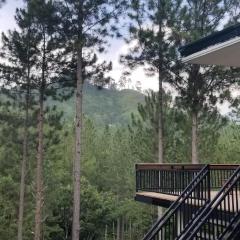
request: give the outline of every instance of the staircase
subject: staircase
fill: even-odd
[[[240,165],[233,170],[223,174],[216,173],[214,168],[209,165],[205,165],[193,178],[188,185],[180,194],[176,200],[171,205],[162,217],[162,218],[158,220],[144,237],[143,240],[224,240],[240,240]],[[222,187],[216,191],[216,186],[222,181]],[[211,194],[214,189],[215,191],[215,196],[211,198]]]

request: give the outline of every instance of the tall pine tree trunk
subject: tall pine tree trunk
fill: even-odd
[[[116,240],[121,240],[121,236],[120,238],[121,232],[121,221],[120,216],[117,220],[117,236]]]
[[[112,235],[113,237],[112,236],[113,240],[115,240],[115,222],[113,220],[112,229]]]
[[[36,200],[35,219],[35,223],[34,240],[41,240],[41,233],[42,217],[43,197],[43,130],[44,118],[43,97],[43,89],[41,89],[40,92],[39,104],[38,123],[38,141],[37,158],[36,179]]]
[[[117,220],[117,240],[124,240],[124,219],[123,217],[119,217]]]
[[[46,42],[45,35],[44,33],[43,46],[42,71],[41,82],[39,92],[39,102],[38,123],[38,142],[37,157],[36,178],[36,197],[35,218],[35,223],[34,240],[41,240],[42,220],[43,197],[43,160],[44,145],[43,141],[44,137],[43,129],[44,121],[44,100],[45,84],[46,78],[45,80],[46,60]]]
[[[22,162],[21,171],[20,190],[19,206],[18,221],[18,231],[17,240],[22,240],[23,238],[23,221],[24,205],[25,185],[26,169],[26,165],[28,158],[28,132],[29,112],[29,101],[30,97],[29,74],[29,70],[28,73],[28,77],[27,90],[25,102],[25,118],[24,123],[23,142],[23,151]]]
[[[82,46],[78,46],[77,61],[77,78],[76,101],[76,117],[75,122],[76,120],[75,127],[75,156],[73,166],[73,211],[72,234],[72,240],[79,240],[80,228],[80,171],[81,153],[82,149],[81,145],[82,119],[82,110],[83,88],[83,72],[82,65],[83,67],[82,50]]]
[[[129,223],[129,240],[132,240],[132,222],[130,218]]]
[[[162,164],[164,161],[163,150],[164,152],[163,145],[163,109],[163,91],[162,80],[159,71],[159,86],[158,103],[158,163]],[[162,207],[158,207],[158,218],[161,218],[163,214],[163,209]]]
[[[104,239],[107,240],[108,238],[108,227],[109,226],[105,225],[105,235]]]
[[[199,163],[198,156],[198,131],[197,133],[198,126],[198,116],[197,112],[193,111],[192,114],[192,140],[191,138],[192,144],[192,162],[193,164],[197,164]]]
[[[163,36],[162,26],[163,22],[162,15],[163,15],[162,10],[163,12],[162,5],[163,5],[161,1],[162,0],[158,0],[158,45],[159,43],[158,50],[158,81],[159,86],[158,103],[158,160],[159,164],[164,162],[163,143],[163,56],[162,52]]]
[[[163,15],[162,10],[163,12],[162,5],[162,1],[158,0],[158,45],[159,43],[158,52],[158,56],[159,60],[158,65],[158,78],[159,84],[158,103],[158,163],[162,164],[164,161],[164,146],[163,141],[164,143],[163,134],[163,56],[162,52],[163,36],[162,26],[163,22],[162,15]],[[158,207],[158,218],[162,218],[163,209],[160,207]]]
[[[163,135],[163,88],[162,84],[163,85],[161,77],[159,72],[159,87],[158,104],[158,161],[161,165],[164,161],[164,155],[163,150],[164,152],[163,145],[163,140],[164,142]]]
[[[75,154],[73,164],[73,209],[72,232],[72,240],[79,240],[80,236],[80,192],[81,186],[80,182],[81,176],[81,163],[82,145],[82,141],[81,137],[83,124],[82,121],[82,111],[83,89],[83,85],[84,81],[83,76],[83,34],[82,36],[83,28],[83,0],[79,0],[78,23],[78,37],[76,45],[77,49],[77,73],[76,78],[77,76],[76,99],[76,106],[75,129]]]
[[[121,240],[124,240],[125,232],[125,221],[124,217],[122,217],[121,226]]]

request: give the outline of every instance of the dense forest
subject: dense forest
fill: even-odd
[[[240,6],[237,0],[187,0],[24,0],[24,8],[16,9],[15,18],[17,29],[2,33],[0,48],[0,240],[80,240],[140,240],[162,211],[155,207],[135,202],[135,164],[147,162],[170,163],[239,163],[240,121],[239,100],[235,93],[240,84],[238,69],[184,64],[179,60],[178,48],[182,45],[191,42],[229,25],[235,24],[239,21]],[[115,39],[124,39],[129,46],[128,53],[119,57],[119,61],[124,67],[120,84],[110,77],[109,73],[112,69],[112,62],[100,61],[99,54],[107,52],[109,44]],[[124,88],[124,82],[129,81],[132,71],[140,68],[144,68],[147,82],[150,75],[158,78],[159,90],[142,92]],[[229,105],[229,114],[224,116],[219,111],[223,103]],[[8,1],[0,1],[0,9]]]

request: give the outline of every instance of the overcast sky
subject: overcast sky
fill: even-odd
[[[0,11],[0,28],[1,32],[6,30],[11,29],[15,27],[15,23],[14,18],[15,11],[17,7],[21,7],[23,4],[21,0],[8,0],[7,4],[4,4]]]
[[[125,67],[119,64],[119,56],[122,54],[127,53],[128,47],[123,40],[111,40],[111,47],[109,48],[107,53],[100,56],[101,60],[112,61],[113,65],[113,69],[111,73],[112,78],[117,82],[118,82]],[[3,6],[0,10],[0,32],[4,31],[5,33],[9,29],[14,29],[16,26],[14,18],[15,11],[17,7],[23,6],[22,0],[9,0]],[[156,77],[152,77],[152,78],[145,76],[143,69],[139,68],[132,72],[131,78],[131,82],[126,85],[125,88],[131,88],[136,89],[136,85],[138,87],[140,82],[141,89],[144,90],[151,89],[157,91],[158,87],[158,82]],[[220,106],[220,109],[223,114],[227,113],[229,110],[227,104],[222,105],[224,106]]]

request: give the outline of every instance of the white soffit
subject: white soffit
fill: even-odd
[[[189,63],[207,65],[216,65],[227,66],[240,67],[240,37],[235,37],[225,42],[214,45],[195,53],[183,58],[182,61],[185,63]]]

